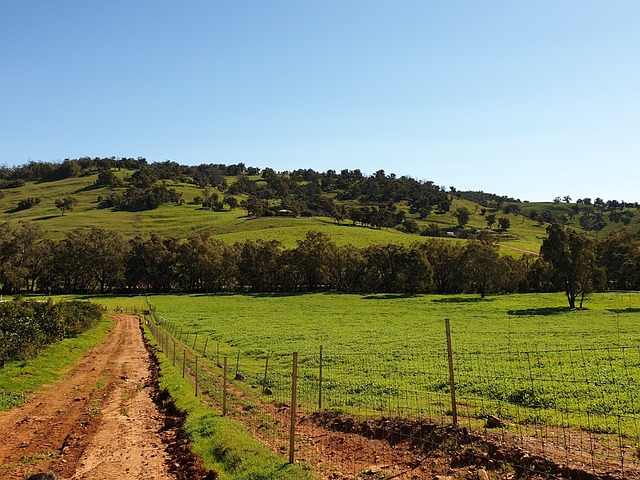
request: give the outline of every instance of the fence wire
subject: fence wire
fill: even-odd
[[[350,354],[332,352],[327,346],[315,352],[298,352],[295,398],[298,414],[292,419],[292,353],[254,349],[246,351],[220,344],[217,340],[173,324],[152,311],[147,323],[166,357],[197,385],[198,391],[229,416],[249,425],[260,439],[285,456],[290,448],[291,425],[295,426],[296,458],[314,465],[323,478],[360,478],[367,472],[374,476],[380,467],[389,478],[430,478],[438,461],[429,462],[429,451],[444,450],[451,452],[450,465],[468,465],[502,472],[500,478],[523,474],[553,478],[640,478],[640,346],[618,346],[554,350],[454,351],[452,356],[458,424],[454,426],[447,348],[427,352]],[[483,442],[481,449],[464,446],[477,441]]]

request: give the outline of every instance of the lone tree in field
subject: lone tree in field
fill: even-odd
[[[69,196],[62,199],[55,199],[55,205],[61,212],[62,217],[66,211],[72,211],[74,206],[78,203],[77,199]]]
[[[570,229],[565,229],[561,224],[553,224],[547,228],[548,238],[544,240],[540,250],[543,259],[552,266],[554,279],[565,291],[570,308],[575,308],[576,298],[580,295],[580,303],[578,307],[582,308],[585,296],[590,293],[602,282],[603,274],[596,264],[596,248],[595,241],[586,235]]]

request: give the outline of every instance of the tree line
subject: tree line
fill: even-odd
[[[542,256],[525,255],[520,258],[500,254],[488,235],[461,243],[440,239],[431,239],[409,245],[338,246],[328,235],[312,230],[292,248],[287,248],[279,241],[249,240],[227,245],[209,231],[195,232],[184,240],[152,234],[149,238],[137,236],[127,241],[117,233],[100,228],[79,228],[68,232],[57,242],[43,238],[43,233],[35,224],[20,223],[4,223],[0,232],[0,281],[3,293],[60,293],[157,292],[300,292],[333,290],[342,292],[373,293],[476,293],[482,296],[497,293],[565,291],[572,307],[576,299],[597,288],[640,289],[640,247],[632,232],[625,231],[597,240],[559,225],[552,226],[541,250]]]

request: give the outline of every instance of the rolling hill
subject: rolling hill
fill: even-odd
[[[487,218],[494,217],[494,234],[501,245],[536,253],[546,235],[546,227],[550,221],[559,220],[572,227],[600,235],[626,227],[640,231],[640,217],[637,204],[611,207],[604,203],[589,204],[560,202],[546,203],[519,202],[494,195],[452,191],[445,194],[450,203],[447,210],[430,208],[425,216],[415,210],[415,201],[400,199],[391,188],[407,186],[403,179],[395,183],[395,175],[377,174],[387,192],[380,192],[379,184],[374,184],[378,201],[361,200],[365,196],[346,198],[353,184],[319,190],[315,198],[328,201],[343,213],[342,218],[317,211],[303,211],[297,215],[278,216],[277,210],[295,195],[287,194],[280,198],[272,191],[278,184],[273,178],[284,178],[289,184],[288,189],[310,190],[310,184],[327,185],[324,176],[318,181],[310,180],[309,174],[278,174],[269,169],[259,172],[255,169],[235,175],[226,175],[211,184],[183,173],[152,177],[149,184],[175,193],[174,201],[163,202],[156,208],[131,211],[108,205],[105,199],[124,196],[134,181],[139,180],[141,169],[116,167],[107,169],[115,179],[111,185],[100,185],[99,174],[105,168],[91,166],[78,169],[66,178],[34,178],[20,182],[5,180],[0,193],[0,217],[2,221],[20,221],[33,222],[44,229],[48,238],[59,240],[70,230],[79,227],[99,227],[118,232],[128,239],[137,235],[148,237],[153,231],[163,237],[185,238],[193,231],[210,230],[223,241],[232,243],[244,239],[278,240],[291,247],[311,229],[328,233],[339,246],[349,243],[359,246],[394,243],[407,244],[424,239],[426,235],[465,237],[488,228]],[[399,213],[408,224],[401,222],[394,226],[373,227],[349,218],[347,211],[367,205]],[[248,215],[245,205],[253,195],[236,188],[234,195],[236,205],[225,205],[221,200],[239,180],[248,183],[259,192],[270,191],[272,197],[262,200],[268,209],[261,215]],[[76,202],[72,210],[62,213],[55,203],[70,197]],[[457,215],[460,209],[468,211],[468,222],[460,228]],[[508,220],[508,229],[496,230],[500,218]],[[585,220],[585,216],[598,221],[597,230]],[[206,207],[202,205],[206,198],[214,199]],[[360,186],[368,179],[359,178]]]

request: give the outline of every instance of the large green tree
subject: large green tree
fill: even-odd
[[[12,293],[24,287],[29,287],[28,281],[31,276],[30,266],[37,255],[37,244],[44,232],[38,224],[22,222],[15,223],[5,222],[0,229],[0,282],[3,293]]]
[[[317,231],[308,231],[305,238],[306,239],[297,241],[297,247],[291,251],[290,260],[290,264],[295,267],[299,275],[307,290],[311,291],[316,289],[321,285],[326,285],[330,279],[328,263],[329,259],[335,255],[336,245],[327,234]]]
[[[604,276],[602,269],[598,268],[596,262],[596,246],[595,241],[586,235],[571,229],[565,229],[561,224],[553,224],[547,228],[548,238],[544,240],[540,250],[543,259],[552,265],[553,276],[558,285],[564,289],[570,308],[576,308],[576,298],[580,297],[579,307],[582,308],[585,296],[601,285]]]
[[[480,294],[482,299],[488,294],[500,292],[504,281],[504,276],[505,272],[498,253],[498,247],[490,242],[478,240],[471,240],[464,249],[461,261],[463,270],[462,275],[465,282],[467,291]]]

